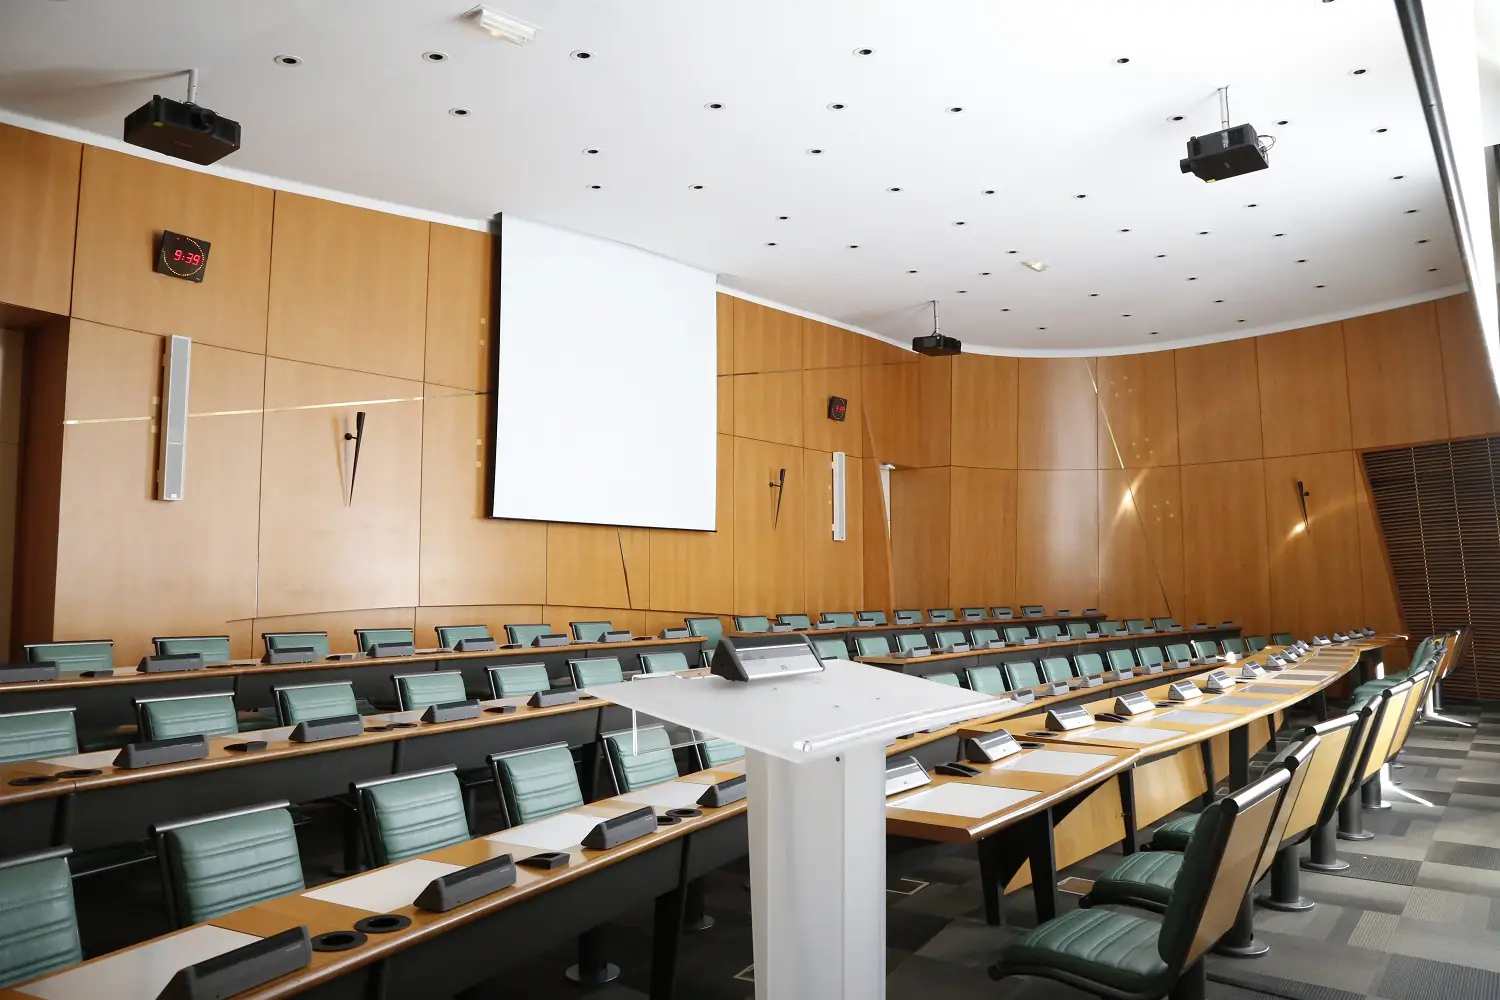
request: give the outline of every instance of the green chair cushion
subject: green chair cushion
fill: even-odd
[[[633,752],[631,731],[612,734],[605,738],[612,766],[618,781],[620,792],[632,791],[674,779],[679,776],[669,737],[663,726],[642,727],[635,731]]]
[[[163,835],[168,871],[181,925],[201,922],[222,914],[305,888],[296,838],[290,815],[284,808],[240,815],[167,831]]]
[[[356,640],[360,651],[368,653],[373,646],[378,643],[409,643],[415,645],[414,630],[409,628],[388,628],[384,629],[355,629]]]
[[[540,749],[492,757],[499,793],[513,825],[535,821],[583,805],[584,801],[572,755],[566,746],[559,745]]]
[[[722,620],[716,617],[696,617],[684,619],[691,636],[706,639],[705,648],[712,650],[723,636],[723,625]]]
[[[1041,667],[1044,678],[1050,682],[1065,681],[1073,677],[1072,667],[1067,657],[1044,657],[1041,661]]]
[[[858,636],[855,640],[857,656],[883,656],[890,654],[890,646],[885,636]]]
[[[876,625],[882,626],[887,624],[887,617],[885,611],[881,610],[866,610],[858,613],[857,620],[857,624]]]
[[[597,641],[606,633],[615,629],[611,621],[585,621],[583,622],[571,622],[570,626],[574,639],[581,642],[592,642]]]
[[[459,779],[452,773],[440,773],[377,784],[362,790],[362,804],[377,865],[392,864],[439,848],[466,841],[470,836]]]
[[[1000,666],[990,665],[967,668],[965,672],[969,687],[976,692],[987,694],[1002,694],[1008,690]]]
[[[1202,658],[1209,658],[1218,656],[1221,653],[1218,645],[1214,640],[1194,640],[1191,644],[1193,650],[1196,655]]]
[[[903,651],[909,651],[913,649],[924,648],[928,648],[928,641],[925,635],[921,633],[906,633],[896,635],[898,648]]]
[[[535,624],[509,624],[505,626],[508,643],[528,647],[537,636],[550,635],[553,631],[550,624],[542,623]]]
[[[991,617],[996,620],[1004,620],[1014,618],[1014,612],[1012,608],[1008,607],[992,607],[990,610]]]
[[[1067,630],[1069,638],[1082,638],[1088,633],[1090,626],[1084,622],[1072,622],[1067,624]]]
[[[1184,850],[1197,826],[1200,816],[1196,814],[1190,814],[1171,820],[1157,828],[1150,843],[1152,850],[1156,852]]]
[[[1102,674],[1105,670],[1103,659],[1098,653],[1085,653],[1075,656],[1074,661],[1079,676],[1092,676]]]
[[[78,746],[73,709],[52,710],[0,715],[0,763],[34,760],[78,753]]]
[[[745,755],[745,750],[742,744],[721,738],[706,738],[699,743],[699,751],[702,762],[705,768],[713,768],[722,766],[736,760],[742,759]]]
[[[813,650],[820,659],[849,659],[849,652],[844,640],[837,638],[812,639]]]
[[[1161,647],[1153,645],[1137,647],[1136,652],[1138,660],[1142,666],[1164,664],[1164,654]]]
[[[1042,924],[1004,949],[1001,961],[1008,966],[1046,966],[1101,983],[1123,992],[1140,993],[1152,992],[1160,984],[1164,997],[1168,985],[1164,981],[1169,969],[1158,953],[1159,925],[1152,921],[1110,910],[1078,909]]]
[[[940,629],[935,631],[934,640],[939,650],[958,644],[967,644],[968,636],[961,629]]]
[[[196,637],[164,637],[152,639],[157,655],[177,655],[197,653],[202,655],[206,664],[227,663],[231,658],[229,636],[198,636]]]
[[[1091,906],[1110,904],[1133,905],[1143,902],[1152,908],[1165,909],[1171,899],[1173,888],[1181,868],[1183,855],[1175,851],[1145,851],[1128,856],[1099,875],[1087,898]]]
[[[537,692],[550,690],[551,685],[548,669],[544,663],[533,663],[488,667],[487,671],[493,696],[497,698],[507,698],[529,696]]]
[[[1115,671],[1126,670],[1133,670],[1136,664],[1133,653],[1130,649],[1116,649],[1108,651],[1107,658],[1110,669]]]
[[[25,646],[26,662],[57,662],[62,673],[72,673],[100,669],[110,669],[115,666],[113,642],[109,640],[94,641],[41,643]]]
[[[921,624],[923,621],[923,615],[921,611],[916,609],[895,609],[895,623],[898,625],[910,625]]]
[[[439,646],[446,649],[452,649],[460,640],[469,639],[482,639],[491,638],[488,628],[483,625],[470,625],[466,626],[437,626],[435,630]]]
[[[1122,631],[1121,622],[1113,620],[1104,620],[1099,623],[1097,630],[1101,636],[1118,634]]]
[[[924,678],[933,682],[955,687],[961,687],[960,682],[956,673],[937,673],[924,675]]]
[[[740,632],[761,632],[769,630],[770,622],[766,616],[734,616],[735,627]]]
[[[1060,626],[1055,624],[1045,624],[1037,626],[1036,635],[1039,640],[1046,641],[1053,641],[1059,638],[1062,630]]]
[[[580,690],[588,687],[623,682],[623,670],[617,657],[598,657],[596,658],[575,659],[568,661],[576,686]]]
[[[1223,639],[1221,644],[1224,651],[1242,655],[1247,652],[1247,645],[1244,639],[1234,637],[1227,637]]]
[[[973,644],[977,645],[997,640],[1000,638],[999,631],[993,628],[983,627],[971,629],[970,633],[971,639]]]
[[[1035,687],[1042,683],[1042,678],[1037,665],[1034,661],[1016,661],[1005,663],[1003,667],[1009,682],[1008,687],[1012,690]]]
[[[1254,652],[1258,652],[1265,649],[1269,644],[1269,638],[1265,636],[1249,636],[1244,641],[1249,651]]]
[[[294,633],[263,633],[263,640],[267,650],[282,650],[294,648],[312,648],[318,657],[326,657],[331,654],[327,632],[296,632]]]
[[[824,612],[822,615],[822,621],[830,622],[841,627],[851,627],[856,625],[856,616],[854,612]]]
[[[1293,634],[1283,632],[1281,633],[1274,633],[1271,638],[1273,643],[1277,645],[1284,646],[1292,645],[1295,641]]]
[[[29,979],[78,963],[82,957],[69,865],[65,857],[51,857],[0,869],[0,988]]]
[[[1125,631],[1129,634],[1143,634],[1147,626],[1145,619],[1139,618],[1125,620],[1124,625]]]
[[[1193,657],[1191,648],[1185,643],[1169,644],[1166,648],[1166,655],[1173,662],[1185,662],[1190,661]]]
[[[393,676],[392,680],[396,690],[398,703],[404,711],[422,710],[434,704],[444,704],[467,700],[467,695],[462,673],[458,671],[433,671],[425,673]]]
[[[809,616],[805,614],[780,614],[777,616],[779,624],[788,625],[796,629],[805,629],[809,628],[811,624]]]
[[[936,623],[945,623],[955,621],[957,617],[955,613],[952,609],[928,609],[928,616],[930,621]]]
[[[360,714],[351,681],[305,685],[276,689],[278,714],[283,725],[294,725],[300,722]]]
[[[146,740],[159,740],[194,735],[211,736],[238,733],[238,716],[231,693],[166,698],[137,701],[142,738]]]
[[[649,674],[673,673],[688,669],[690,665],[687,660],[685,654],[680,651],[673,650],[664,652],[642,653],[639,657],[643,671]]]

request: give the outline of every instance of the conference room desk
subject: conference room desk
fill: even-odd
[[[545,663],[555,687],[572,687],[567,660],[618,656],[627,673],[637,667],[639,653],[672,650],[681,651],[695,665],[704,641],[700,638],[668,639],[642,638],[625,643],[579,643],[555,647],[527,647],[466,652],[424,650],[412,656],[375,658],[359,654],[352,658],[328,659],[306,663],[273,665],[254,660],[236,660],[200,670],[145,674],[134,665],[117,667],[114,676],[94,678],[68,673],[54,680],[0,683],[0,711],[13,712],[59,707],[75,707],[75,723],[81,732],[117,727],[134,722],[132,701],[141,698],[210,693],[232,693],[240,709],[253,710],[272,706],[272,687],[315,683],[352,682],[356,696],[377,702],[391,702],[395,698],[391,678],[398,674],[443,670],[460,670],[470,690],[488,690],[487,667],[521,663]]]
[[[894,643],[894,636],[920,630],[931,641],[936,630],[967,629],[977,627],[988,627],[1003,631],[1005,627],[1025,626],[1034,630],[1039,625],[1053,624],[1063,628],[1072,623],[1095,623],[1108,620],[1109,616],[1101,613],[1087,615],[1077,614],[1028,618],[957,620],[949,622],[923,622],[904,624],[889,622],[882,624],[843,626],[824,628],[812,627],[775,632],[771,631],[727,631],[725,635],[735,639],[777,638],[792,635],[808,635],[815,638],[830,637],[884,636]]]

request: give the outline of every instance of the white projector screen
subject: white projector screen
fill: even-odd
[[[715,276],[632,247],[502,215],[494,453],[493,517],[712,531],[715,527],[717,386]]]

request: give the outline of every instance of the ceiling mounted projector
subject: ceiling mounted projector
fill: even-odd
[[[1275,136],[1260,136],[1250,124],[1230,127],[1227,87],[1219,89],[1222,125],[1219,131],[1191,138],[1187,143],[1187,156],[1179,162],[1181,173],[1190,173],[1209,183],[1265,169],[1269,166],[1268,154],[1275,142]]]
[[[190,70],[186,103],[156,95],[148,102],[125,117],[123,128],[123,141],[169,156],[204,165],[213,163],[240,148],[240,124],[196,104],[198,70]]]
[[[930,335],[915,337],[912,342],[912,350],[922,355],[935,357],[956,355],[962,353],[962,344],[960,340],[940,334],[936,300],[931,300],[934,328]]]

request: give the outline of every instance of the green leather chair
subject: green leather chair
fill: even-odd
[[[317,657],[326,659],[331,653],[327,632],[285,632],[283,633],[262,633],[262,640],[267,651],[279,651],[296,648],[312,648]]]
[[[1098,623],[1097,631],[1102,636],[1107,636],[1119,634],[1122,631],[1120,622],[1113,620],[1105,620]]]
[[[795,629],[807,629],[811,627],[811,622],[809,616],[805,614],[777,614],[777,623],[783,625],[788,625]]]
[[[1110,671],[1133,671],[1137,665],[1131,649],[1114,649],[1106,653]]]
[[[968,687],[975,692],[994,695],[1004,694],[1009,691],[1000,666],[992,665],[981,666],[966,668],[965,673]]]
[[[354,633],[359,651],[368,654],[372,646],[378,643],[409,643],[415,646],[414,630],[407,628],[383,628],[381,629],[355,629]]]
[[[723,624],[720,618],[714,617],[694,617],[684,619],[691,636],[705,639],[705,651],[712,651],[722,637],[723,631]]]
[[[1069,638],[1078,639],[1084,638],[1089,631],[1090,627],[1087,622],[1069,622],[1066,627]]]
[[[1165,652],[1167,661],[1174,663],[1183,663],[1190,662],[1193,658],[1192,649],[1185,643],[1173,643],[1167,645]]]
[[[848,648],[843,639],[834,637],[812,638],[812,645],[815,653],[820,660],[833,659],[850,659]]]
[[[232,693],[221,693],[138,699],[134,703],[140,739],[149,741],[196,735],[207,737],[239,733],[237,713]]]
[[[714,737],[701,733],[696,733],[698,739],[694,746],[700,769],[718,768],[744,758],[745,750],[742,744],[725,739]]]
[[[547,666],[543,663],[534,663],[503,666],[490,666],[486,670],[493,698],[526,697],[540,691],[550,690],[551,682]]]
[[[305,885],[297,842],[287,802],[281,801],[155,825],[152,831],[163,876],[170,919],[174,927],[184,927],[273,898],[304,890]]]
[[[1197,657],[1206,659],[1219,656],[1220,654],[1220,649],[1217,643],[1212,640],[1193,640],[1191,644],[1193,651]]]
[[[979,627],[970,630],[971,643],[976,646],[1000,639],[999,631],[991,627]]]
[[[1103,659],[1099,653],[1082,653],[1074,657],[1074,664],[1078,676],[1083,677],[1101,675],[1106,671]]]
[[[43,759],[74,754],[79,751],[73,707],[59,707],[4,714],[0,714],[0,764]]]
[[[863,625],[884,626],[889,622],[885,611],[881,610],[862,610],[857,613],[857,625]]]
[[[611,621],[581,621],[569,623],[571,633],[574,640],[580,642],[597,642],[605,633],[615,630]]]
[[[471,837],[461,789],[454,764],[444,767],[389,776],[353,783],[350,788],[358,803],[361,828],[369,857],[375,867],[396,863],[430,851],[466,841]]]
[[[857,623],[855,612],[823,612],[821,616],[821,621],[833,624],[840,627],[854,627]]]
[[[1147,627],[1146,620],[1142,618],[1133,618],[1124,620],[1124,628],[1126,633],[1131,635],[1144,634]]]
[[[0,860],[0,988],[41,976],[80,962],[82,955],[68,857],[72,848],[62,846]]]
[[[1067,681],[1074,676],[1072,665],[1066,656],[1043,657],[1040,662],[1043,678],[1049,682]]]
[[[26,662],[56,662],[61,673],[76,673],[92,670],[111,669],[115,666],[113,640],[89,640],[87,641],[51,642],[26,645],[24,649]]]
[[[1273,633],[1271,638],[1273,644],[1281,646],[1289,646],[1295,643],[1295,638],[1291,633],[1283,632],[1278,633]]]
[[[1153,622],[1158,631],[1175,631],[1180,630],[1180,627],[1171,616],[1166,617],[1159,617],[1153,618]]]
[[[545,623],[530,623],[526,624],[507,624],[505,628],[508,644],[525,647],[530,646],[537,637],[553,634],[552,625]]]
[[[1160,1000],[1165,997],[1202,997],[1207,989],[1202,956],[1233,926],[1268,835],[1290,773],[1278,767],[1259,781],[1208,806],[1183,858],[1177,882],[1182,891],[1174,892],[1161,921],[1108,909],[1078,909],[1044,923],[1005,947],[989,974],[995,981],[1018,975],[1052,979],[1095,996],[1121,1000]]]
[[[596,658],[571,659],[567,662],[576,690],[582,690],[589,687],[623,682],[623,671],[618,657],[598,657]]]
[[[446,704],[465,701],[468,697],[462,671],[431,671],[391,676],[398,707],[402,711],[424,710],[433,704]]]
[[[898,649],[904,652],[929,647],[928,641],[924,633],[903,633],[896,636]]]
[[[967,634],[960,629],[937,629],[934,635],[934,640],[937,646],[941,650],[960,644],[967,644],[969,640]]]
[[[917,625],[923,623],[923,613],[918,609],[895,609],[895,625]]]
[[[991,618],[995,620],[1007,620],[1015,617],[1013,608],[1004,606],[997,606],[990,609]]]
[[[663,652],[643,653],[639,654],[639,660],[642,671],[648,674],[654,674],[673,673],[689,669],[690,665],[684,653],[673,650]]]
[[[890,654],[890,644],[885,636],[856,636],[855,641],[856,655],[861,657],[872,656],[885,656]]]
[[[675,779],[679,776],[670,740],[665,727],[656,725],[621,731],[605,735],[606,752],[617,793],[633,791]]]
[[[1054,624],[1043,624],[1036,627],[1036,635],[1038,639],[1044,642],[1050,642],[1058,640],[1061,636],[1062,630],[1061,626]]]
[[[1043,683],[1042,677],[1036,662],[1027,660],[1008,662],[1002,665],[1007,681],[1006,687],[1010,690],[1017,690],[1035,687]]]
[[[1363,699],[1372,693],[1391,687],[1415,675],[1418,670],[1428,666],[1427,661],[1442,650],[1442,644],[1438,636],[1430,636],[1422,639],[1418,644],[1407,667],[1399,670],[1388,672],[1383,676],[1360,684],[1354,691],[1354,697],[1356,701]]]
[[[285,726],[308,721],[357,715],[361,715],[351,681],[343,681],[272,688],[272,693],[279,724]]]
[[[1258,652],[1266,649],[1269,644],[1269,638],[1266,636],[1249,636],[1244,639],[1247,649],[1251,652]]]
[[[583,805],[584,801],[577,772],[570,749],[566,743],[556,743],[538,747],[492,754],[489,760],[505,826],[510,827],[542,819]]]
[[[1226,637],[1221,642],[1222,650],[1227,653],[1234,653],[1237,655],[1244,655],[1247,650],[1247,644],[1242,638],[1232,637]]]
[[[923,675],[926,680],[954,687],[961,687],[957,673],[946,672]]]
[[[928,609],[927,613],[929,621],[935,623],[947,623],[956,621],[957,617],[955,613],[952,609],[946,609],[938,608],[936,609]]]
[[[152,639],[154,651],[160,656],[191,654],[195,653],[200,654],[206,664],[221,664],[229,662],[231,658],[229,635],[216,636],[168,637],[157,637]]]
[[[487,626],[483,625],[465,625],[461,626],[437,626],[435,630],[439,647],[452,650],[459,641],[467,639],[487,639],[492,637]]]
[[[770,624],[769,618],[765,616],[733,616],[735,629],[740,632],[769,632]]]
[[[1009,626],[1004,629],[1005,642],[1010,643],[1021,643],[1025,640],[1032,637],[1030,628],[1026,626]]]
[[[1165,657],[1162,647],[1153,645],[1136,646],[1135,652],[1137,660],[1142,667],[1165,664]]]

